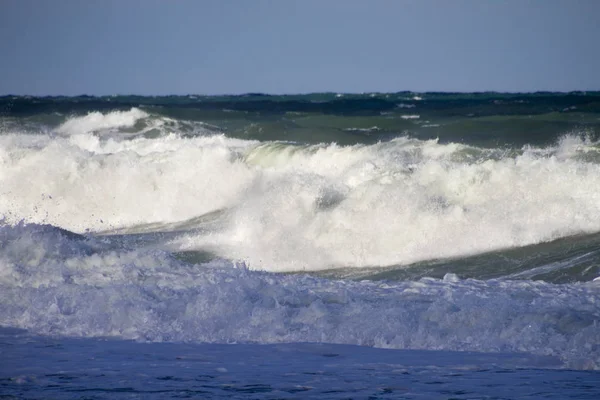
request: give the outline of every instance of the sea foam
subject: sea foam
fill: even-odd
[[[75,235],[51,226],[21,225],[0,228],[0,325],[29,330],[35,334],[84,337],[116,337],[150,342],[261,343],[314,342],[363,345],[385,348],[471,351],[484,352],[519,352],[558,357],[567,368],[600,369],[600,331],[598,327],[600,286],[595,283],[559,285],[531,281],[463,280],[449,274],[442,280],[426,279],[410,282],[335,281],[304,275],[280,275],[248,270],[244,265],[221,260],[199,265],[185,264],[165,252],[152,249],[131,249],[108,246],[97,238]],[[35,249],[34,255],[23,249]]]
[[[79,116],[70,118],[58,127],[55,131],[65,134],[74,134],[89,133],[99,131],[133,127],[138,120],[149,116],[149,114],[137,108],[133,108],[127,111],[115,111],[104,114],[100,112],[91,112],[83,116]]]
[[[584,232],[600,231],[600,206],[597,188],[600,183],[600,164],[586,160],[598,156],[596,147],[574,139],[565,140],[550,149],[526,149],[516,152],[500,149],[478,149],[456,144],[443,145],[436,142],[402,138],[390,142],[369,146],[340,147],[335,145],[301,147],[281,144],[265,145],[254,148],[247,157],[247,162],[258,167],[260,175],[244,193],[245,198],[236,206],[225,232],[208,235],[190,235],[175,242],[177,248],[191,249],[207,247],[224,256],[245,260],[252,267],[279,271],[292,270],[311,270],[341,266],[375,266],[405,264],[428,259],[463,256],[503,248],[523,246]]]
[[[250,268],[274,271],[317,270],[326,268],[406,264],[422,260],[463,256],[504,248],[522,246],[576,234],[600,231],[600,158],[597,143],[571,134],[553,146],[487,149],[453,143],[445,144],[402,137],[372,145],[339,146],[335,144],[309,145],[241,140],[212,134],[189,137],[167,132],[156,138],[96,134],[97,128],[129,125],[145,114],[141,110],[136,110],[73,118],[58,128],[69,135],[38,134],[34,135],[3,134],[0,138],[0,217],[12,225],[19,222],[49,224],[76,232],[103,232],[142,225],[181,223],[215,211],[227,210],[210,230],[190,231],[164,245],[171,250],[208,250],[224,258],[242,260]]]

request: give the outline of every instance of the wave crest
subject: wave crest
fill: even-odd
[[[0,137],[0,209],[7,222],[47,223],[77,232],[100,231],[158,223],[167,224],[189,220],[218,210],[228,210],[210,230],[192,231],[168,245],[174,250],[208,250],[226,258],[243,260],[252,268],[280,271],[307,270],[354,266],[380,266],[406,264],[422,260],[469,255],[503,248],[524,246],[575,234],[600,231],[600,206],[597,189],[600,185],[600,145],[590,140],[568,135],[556,145],[548,148],[488,149],[458,144],[402,138],[373,145],[338,146],[332,145],[299,146],[287,143],[245,141],[218,135],[185,138],[174,134],[151,139],[142,137],[127,140],[85,133],[66,137],[31,135]]]
[[[137,108],[132,108],[127,111],[113,111],[105,114],[96,111],[90,112],[84,116],[72,117],[68,119],[55,130],[60,133],[69,135],[85,133],[91,133],[101,131],[108,131],[123,128],[129,128],[134,126],[141,119],[149,117],[149,114]]]

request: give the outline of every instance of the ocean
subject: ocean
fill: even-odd
[[[546,93],[399,93],[208,96],[0,97],[0,399],[122,399],[205,398],[266,399],[600,399],[600,92]]]

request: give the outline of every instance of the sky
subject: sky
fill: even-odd
[[[600,0],[209,0],[0,0],[0,94],[38,95],[177,94],[235,94],[251,92],[274,93],[436,91],[541,91],[600,90]]]

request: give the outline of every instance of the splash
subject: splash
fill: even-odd
[[[596,188],[600,183],[597,145],[574,139],[564,140],[551,149],[527,148],[516,152],[503,149],[481,149],[455,144],[442,145],[434,141],[421,141],[403,138],[391,142],[370,146],[339,147],[335,145],[302,147],[280,144],[267,144],[253,149],[246,158],[248,162],[260,166],[261,175],[245,192],[245,197],[236,207],[227,229],[221,234],[190,235],[175,242],[175,247],[187,249],[208,248],[224,256],[244,260],[253,268],[277,271],[309,270],[353,266],[381,266],[413,263],[422,260],[463,256],[505,248],[524,246],[584,232],[600,231],[600,207]]]
[[[128,111],[115,111],[104,114],[96,111],[90,112],[84,116],[74,117],[70,118],[62,124],[56,129],[57,132],[68,135],[86,133],[91,133],[101,131],[108,131],[120,128],[131,128],[141,119],[149,117],[149,114],[137,108],[132,108]]]
[[[0,215],[9,223],[25,222],[50,224],[76,232],[98,232],[142,225],[184,223],[215,211],[228,210],[210,230],[192,231],[167,244],[171,250],[207,250],[226,258],[243,260],[250,268],[277,271],[314,270],[330,268],[398,265],[439,258],[456,257],[543,242],[575,234],[600,232],[600,205],[597,189],[600,185],[599,143],[569,135],[553,146],[487,149],[453,143],[447,144],[404,137],[372,145],[339,146],[334,144],[305,146],[276,142],[261,142],[233,139],[220,135],[189,137],[171,134],[155,138],[137,137],[132,139],[81,133],[69,136],[37,135],[3,135],[0,139]]]
[[[20,225],[0,229],[0,325],[29,330],[37,334],[86,337],[116,336],[121,338],[155,342],[260,343],[313,342],[363,345],[383,348],[445,350],[489,352],[518,352],[557,357],[569,368],[600,369],[598,318],[600,314],[597,302],[600,286],[595,282],[572,285],[554,285],[542,282],[461,280],[449,274],[443,280],[429,279],[398,283],[337,281],[302,275],[277,275],[254,271],[221,259],[202,265],[186,265],[165,252],[149,249],[109,248],[100,241],[46,226]]]

